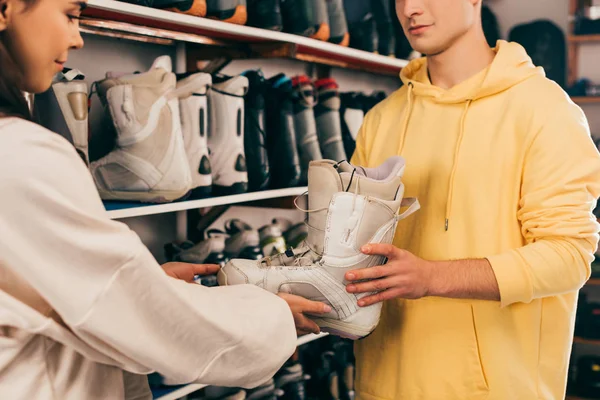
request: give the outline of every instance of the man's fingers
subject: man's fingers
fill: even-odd
[[[389,259],[399,258],[402,254],[402,250],[390,244],[381,244],[371,243],[361,247],[361,251],[365,254],[374,255],[381,255],[386,257]]]
[[[397,297],[401,297],[402,290],[398,289],[388,289],[388,290],[363,298],[357,302],[360,307],[367,307],[374,304],[382,302],[386,300],[392,299]]]
[[[386,278],[382,279],[377,279],[366,282],[348,284],[346,288],[349,293],[364,293],[384,291],[397,285],[396,279],[392,278]]]
[[[191,264],[193,268],[194,275],[211,275],[216,273],[220,270],[220,266],[215,264]]]
[[[389,275],[390,271],[389,267],[385,266],[376,266],[374,267],[366,268],[347,272],[345,275],[346,280],[350,281],[354,281],[370,279],[375,279],[384,277]]]

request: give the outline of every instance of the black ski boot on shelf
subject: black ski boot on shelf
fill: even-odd
[[[312,398],[323,400],[340,400],[339,385],[340,378],[335,366],[335,354],[331,351],[326,351],[320,355],[318,366],[313,373],[309,382],[309,393]]]
[[[122,0],[120,1],[153,8],[162,9],[175,12],[194,16],[203,17],[207,14],[207,5],[206,0]]]
[[[339,392],[341,400],[354,400],[355,396],[354,384],[355,382],[355,363],[353,342],[345,339],[334,338],[332,346],[332,349],[335,355],[335,365],[339,378]]]
[[[378,39],[375,20],[371,7],[371,1],[359,0],[344,0],[344,7],[348,22],[348,27],[350,38],[350,47],[369,52],[376,52],[378,49]]]
[[[377,29],[378,41],[378,53],[385,56],[391,56],[395,57],[396,45],[394,26],[392,20],[395,16],[391,7],[389,0],[371,0],[373,14],[375,19]]]
[[[246,0],[230,0],[226,1],[218,0],[206,0],[207,6],[207,17],[209,18],[240,25],[245,25],[247,21],[247,7]]]
[[[260,70],[249,70],[242,73],[249,81],[249,90],[245,97],[245,128],[244,147],[247,165],[249,184],[249,191],[257,191],[267,189],[269,185],[270,177],[270,169],[268,156],[266,146],[265,105],[265,88],[266,90],[265,78]]]
[[[280,0],[248,0],[248,25],[251,26],[276,31],[281,31],[283,28],[283,22],[280,4]]]
[[[292,94],[293,88],[291,79],[283,74],[279,74],[267,80],[266,112],[267,120],[267,149],[271,171],[271,187],[278,188],[294,187],[298,185],[301,173],[300,164],[297,148],[294,120]]]
[[[315,34],[314,11],[314,7],[313,0],[280,0],[280,4],[283,22],[283,29],[285,32],[303,36],[310,37]]]
[[[314,112],[314,108],[317,102],[316,90],[310,79],[306,76],[298,76],[293,79],[293,100],[294,122],[298,151],[301,163],[301,176],[300,183],[305,186],[308,181],[308,168],[311,161],[318,160],[323,158],[320,148],[317,132],[317,126]]]

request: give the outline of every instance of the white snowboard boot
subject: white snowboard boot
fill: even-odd
[[[392,243],[398,221],[418,210],[419,204],[416,199],[403,199],[404,187],[401,179],[404,169],[404,158],[392,157],[376,169],[357,168],[346,162],[338,163],[329,160],[313,161],[309,166],[308,217],[309,231],[305,246],[257,261],[233,259],[218,273],[219,285],[253,284],[274,293],[286,292],[331,305],[332,312],[315,320],[322,330],[351,339],[358,339],[371,333],[378,324],[381,311],[381,304],[359,309],[357,301],[370,294],[349,294],[345,287],[348,283],[344,277],[348,271],[380,265],[385,262],[385,257],[366,255],[360,252],[361,246],[370,243]],[[401,206],[409,206],[405,213],[399,214]]]
[[[196,73],[178,81],[177,86],[178,90],[187,87],[191,90],[188,96],[180,97],[179,104],[180,108],[183,139],[192,178],[192,197],[199,198],[210,196],[212,189],[212,174],[208,148],[208,106],[207,97],[209,88],[212,82],[211,74],[201,73]]]
[[[34,111],[40,124],[48,129],[61,135],[71,142],[84,162],[89,166],[88,137],[88,84],[84,81],[85,77],[79,70],[66,70],[56,75],[50,89],[46,92],[35,96]]]
[[[210,113],[210,132],[208,140],[213,181],[213,192],[217,195],[227,195],[245,193],[248,189],[248,176],[244,150],[244,97],[248,91],[249,81],[245,76],[235,76],[235,77],[219,79],[215,78],[208,97]]]
[[[128,200],[157,203],[173,201],[182,197],[191,189],[191,175],[184,148],[180,117],[178,97],[187,95],[191,90],[187,87],[176,89],[176,78],[172,71],[171,59],[167,56],[158,58],[148,72],[106,79],[97,83],[98,94],[103,104],[108,110],[117,132],[117,147],[105,157],[91,164],[90,168],[101,197],[106,200]]]

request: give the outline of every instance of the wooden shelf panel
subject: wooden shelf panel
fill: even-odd
[[[332,66],[356,69],[382,74],[397,75],[402,68],[407,65],[408,61],[384,56],[288,33],[272,31],[187,15],[111,0],[88,0],[88,6],[83,14],[82,26],[85,32],[92,33],[104,30],[113,36],[130,37],[136,36],[158,39],[165,44],[175,41],[202,44],[222,45],[224,43],[233,47],[244,45],[271,44],[284,46],[287,50],[283,56]],[[97,21],[85,22],[85,18],[92,18]]]
[[[583,104],[599,104],[600,102],[600,96],[589,96],[585,97],[572,97],[573,102],[580,105]]]
[[[573,342],[573,343],[582,344],[588,344],[600,346],[600,340],[594,339],[587,339],[579,337],[574,337]]]
[[[600,34],[596,34],[592,35],[569,35],[568,40],[569,42],[574,43],[587,43],[600,42]]]
[[[104,204],[111,219],[118,219],[158,214],[204,208],[263,200],[294,196],[298,196],[306,192],[307,187],[299,187],[295,188],[278,189],[227,196],[207,198],[208,199],[182,201],[163,204],[144,204],[132,202],[105,202]]]
[[[586,285],[595,286],[600,286],[600,279],[596,278],[592,278],[591,280],[590,278],[586,284]]]

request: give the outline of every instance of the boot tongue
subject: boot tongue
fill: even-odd
[[[319,161],[314,161],[310,163],[308,174],[308,210],[316,210],[327,209],[334,194],[343,191],[342,184],[338,170],[335,169],[336,162],[329,160],[323,160]],[[324,233],[327,217],[327,210],[308,213],[308,225],[309,229],[308,236],[306,240],[307,244],[319,254],[323,254],[324,240]]]
[[[168,72],[172,72],[172,61],[170,57],[168,56],[161,56],[157,58],[156,58],[153,64],[150,69],[151,70],[159,68],[161,68]]]
[[[326,225],[329,205],[334,194],[345,191],[362,195],[368,195],[384,201],[393,201],[404,193],[400,173],[384,182],[380,180],[380,175],[386,175],[395,169],[392,164],[396,164],[402,160],[390,160],[390,165],[368,171],[360,167],[355,167],[346,161],[339,163],[329,160],[312,161],[309,166],[308,179],[308,210],[323,210],[308,213],[308,226],[309,230],[306,244],[319,254],[323,253]]]
[[[338,163],[337,167],[336,167],[339,172],[342,173],[344,172],[351,173],[356,169],[356,167],[352,165],[347,161],[343,161],[339,163]]]

